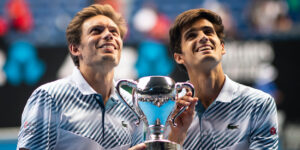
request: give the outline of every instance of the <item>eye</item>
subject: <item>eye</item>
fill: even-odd
[[[214,34],[214,30],[211,28],[205,28],[203,32],[207,35],[211,35]]]
[[[116,36],[120,34],[119,33],[117,29],[111,29],[110,32],[114,35]]]
[[[197,38],[197,33],[193,32],[191,32],[187,34],[186,37],[187,40],[194,39],[196,36]]]
[[[102,27],[93,27],[90,32],[92,34],[98,34],[103,33],[101,32],[105,29]]]

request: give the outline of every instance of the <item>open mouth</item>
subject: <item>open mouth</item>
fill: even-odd
[[[204,45],[200,47],[195,50],[195,52],[199,52],[209,50],[213,50],[213,47],[209,45]]]
[[[112,49],[116,50],[117,49],[115,45],[111,43],[104,43],[106,44],[102,44],[99,48]]]

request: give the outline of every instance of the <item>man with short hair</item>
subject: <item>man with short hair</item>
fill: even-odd
[[[195,109],[195,115],[189,117],[193,118],[193,122],[179,122],[188,131],[176,129],[181,132],[166,133],[170,140],[180,143],[183,142],[184,149],[194,150],[199,149],[233,149],[237,150],[256,149],[278,149],[278,133],[277,112],[274,99],[268,94],[233,81],[228,76],[224,74],[222,67],[222,58],[226,51],[224,47],[224,28],[221,17],[212,11],[205,9],[193,9],[184,12],[177,17],[169,32],[170,40],[170,50],[179,66],[187,71],[190,82],[195,86],[195,97],[199,99]],[[174,131],[174,127],[171,127]]]
[[[124,20],[110,5],[103,5],[95,4],[85,8],[78,12],[67,27],[66,34],[70,53],[76,66],[74,69],[73,74],[68,77],[52,82],[43,85],[36,89],[30,97],[25,107],[22,117],[22,123],[18,141],[18,149],[29,149],[33,150],[42,149],[74,150],[127,149],[143,141],[143,122],[139,126],[135,126],[136,118],[132,112],[122,104],[115,92],[113,77],[114,77],[114,68],[119,64],[121,53],[123,46],[123,39],[127,31],[127,28]],[[144,149],[146,145],[142,144],[131,149]]]

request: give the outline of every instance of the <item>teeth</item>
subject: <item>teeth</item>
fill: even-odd
[[[208,46],[207,46],[197,49],[197,52],[205,50],[212,50],[212,47]]]
[[[102,46],[102,48],[114,49],[114,46],[110,45],[106,45]]]

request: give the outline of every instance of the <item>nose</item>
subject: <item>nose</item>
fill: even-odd
[[[112,33],[107,30],[106,30],[104,34],[105,34],[104,37],[104,39],[108,41],[113,39]]]
[[[200,34],[200,38],[199,42],[202,43],[206,43],[208,41],[208,37],[204,34]]]

